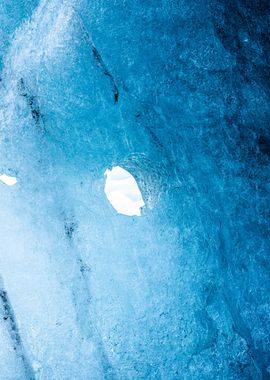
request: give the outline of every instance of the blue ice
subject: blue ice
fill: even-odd
[[[250,6],[243,0],[199,0],[127,1],[91,0],[12,0],[8,2],[1,1],[0,14],[1,77],[0,130],[0,236],[0,380],[93,380],[110,379],[215,380],[270,379],[269,180],[270,136],[269,125],[269,3],[254,1]],[[104,173],[116,167],[122,168],[132,176],[137,199],[140,207],[129,216],[117,212],[106,198]],[[13,178],[12,186],[7,185],[8,178]]]

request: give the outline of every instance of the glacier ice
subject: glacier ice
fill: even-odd
[[[0,95],[0,173],[17,179],[16,187],[0,186],[0,277],[0,380],[90,380],[109,379],[216,380],[269,379],[270,351],[269,172],[270,156],[269,25],[270,5],[268,1],[220,0],[165,0],[161,1],[101,0],[1,0],[0,13]],[[128,171],[136,183],[141,207],[144,201],[143,217],[126,217],[111,208],[104,192],[106,170],[118,166]]]

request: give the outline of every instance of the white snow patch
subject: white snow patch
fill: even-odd
[[[15,177],[9,176],[5,174],[1,174],[3,175],[0,175],[0,181],[1,181],[6,184],[6,185],[11,186],[15,185],[17,183],[17,179]]]
[[[141,216],[141,209],[145,204],[142,197],[141,193],[135,179],[128,171],[124,169],[119,166],[115,166],[111,170],[107,169],[104,174],[106,177],[105,187],[104,190],[108,200],[116,211],[120,214],[131,216]]]

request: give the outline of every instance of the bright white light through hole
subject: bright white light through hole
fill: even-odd
[[[5,184],[9,186],[12,186],[16,184],[17,183],[17,179],[15,177],[9,176],[5,174],[1,175],[0,176],[0,181],[1,181]]]
[[[118,166],[112,168],[112,170],[107,169],[104,174],[106,177],[105,187],[104,190],[108,200],[116,211],[120,214],[131,216],[141,216],[141,209],[145,204],[142,197],[141,193],[135,179],[128,171]]]

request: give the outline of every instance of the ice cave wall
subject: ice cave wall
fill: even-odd
[[[265,379],[269,378],[269,160],[270,145],[269,122],[269,6],[267,2],[223,1],[130,1],[42,0],[38,2],[24,1],[1,4],[1,164],[1,171],[17,177],[18,183],[12,188],[1,185],[1,314],[1,379],[207,379]],[[141,218],[117,215],[104,196],[104,170],[119,164],[135,176],[146,204]]]

